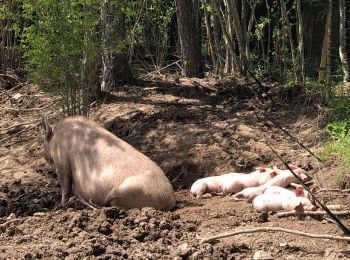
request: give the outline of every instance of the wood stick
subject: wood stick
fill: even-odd
[[[320,189],[318,190],[314,193],[325,192],[335,192],[346,193],[350,192],[350,189]]]
[[[0,140],[0,144],[1,143],[7,140],[20,134],[37,126],[41,124],[39,123],[34,125],[33,125],[29,127],[25,128],[22,130],[6,137]]]
[[[234,236],[244,234],[248,234],[262,232],[283,232],[307,237],[321,239],[325,239],[341,241],[350,241],[350,237],[346,237],[329,235],[319,234],[305,233],[305,232],[288,229],[276,227],[259,227],[261,228],[257,228],[245,230],[241,230],[230,232],[220,234],[205,238],[199,238],[200,242],[201,243],[205,243],[218,239]]]
[[[6,132],[7,131],[20,126],[25,126],[34,124],[38,123],[38,120],[35,121],[34,121],[27,123],[21,123],[14,125],[8,127],[3,129],[0,128],[0,131]]]
[[[43,105],[46,105],[43,107],[29,109],[25,109],[9,108],[0,108],[3,110],[12,111],[27,112],[39,111],[44,109],[52,105],[57,101],[55,100],[56,101],[49,102]]]
[[[276,213],[276,216],[279,217],[298,216],[321,216],[326,215],[328,214],[324,211],[307,211],[301,212],[289,211],[287,212],[282,212]],[[347,210],[343,211],[333,211],[331,212],[337,216],[349,216],[350,214],[350,210]]]

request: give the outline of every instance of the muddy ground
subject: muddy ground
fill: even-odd
[[[133,86],[125,86],[109,94],[104,94],[102,101],[93,104],[90,116],[118,136],[131,144],[158,163],[171,181],[176,191],[177,207],[170,212],[161,212],[149,208],[125,211],[117,208],[100,209],[92,211],[73,198],[66,207],[59,207],[60,189],[55,174],[42,157],[43,131],[39,123],[39,113],[47,112],[53,123],[61,117],[58,106],[52,103],[56,98],[40,91],[36,86],[17,78],[2,76],[0,88],[0,259],[214,259],[251,259],[260,252],[260,259],[350,259],[350,249],[347,242],[315,239],[284,233],[257,233],[245,234],[201,244],[198,239],[227,231],[252,229],[258,227],[279,227],[319,234],[342,235],[341,230],[326,217],[300,217],[292,216],[280,218],[274,213],[264,214],[255,212],[248,203],[231,201],[229,197],[216,197],[199,200],[193,199],[189,194],[189,187],[197,178],[231,172],[250,172],[257,166],[284,166],[265,144],[269,143],[288,162],[296,164],[313,174],[315,185],[321,188],[336,188],[335,179],[339,157],[321,164],[263,116],[267,115],[286,129],[312,151],[317,151],[325,137],[322,129],[327,119],[327,109],[320,104],[318,96],[303,92],[299,89],[287,88],[277,84],[264,84],[268,95],[257,85],[247,80],[228,80],[224,81],[168,78],[136,82]],[[316,195],[325,203],[347,205],[348,197],[330,193]],[[344,223],[350,227],[349,217],[341,217]]]

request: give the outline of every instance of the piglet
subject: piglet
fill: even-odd
[[[257,196],[253,199],[252,204],[254,209],[260,212],[277,211],[281,210],[294,211],[315,210],[316,207],[312,204],[310,200],[304,197],[297,197],[293,192],[286,189],[282,188],[284,190],[270,190],[270,192],[268,187],[265,192],[265,193]]]
[[[263,184],[272,178],[277,175],[274,170],[270,168],[260,168],[255,171],[249,174],[237,173],[231,173],[225,174],[218,176],[213,176],[200,179],[193,183],[190,193],[192,197],[198,198],[202,198],[211,197],[212,194],[223,195],[240,191],[246,187],[257,186]]]
[[[190,192],[191,196],[195,198],[206,198],[211,197],[212,194],[220,195],[223,194],[222,189],[219,184],[223,181],[221,180],[229,179],[232,177],[243,175],[242,173],[229,173],[221,175],[203,178],[196,181],[192,184]]]
[[[256,187],[252,187],[243,189],[242,191],[232,196],[232,199],[237,201],[242,200],[246,200],[250,203],[254,197],[264,193],[265,189],[272,186],[286,187],[290,184],[293,183],[297,183],[299,182],[297,178],[288,170],[274,170],[278,173],[277,176],[268,181],[260,186]],[[289,165],[295,174],[296,174],[304,181],[308,180],[310,177],[304,170],[294,165]]]
[[[267,169],[260,169],[256,171],[249,174],[246,174],[238,176],[231,176],[227,178],[223,179],[220,180],[219,185],[222,192],[225,195],[232,193],[236,193],[241,191],[246,188],[250,187],[254,187],[262,185],[269,181],[277,175],[276,171],[273,169],[265,168]]]

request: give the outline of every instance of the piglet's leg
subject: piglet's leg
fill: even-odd
[[[66,204],[72,192],[72,179],[70,174],[62,168],[58,168],[57,166],[56,171],[56,172],[58,179],[58,180],[61,186],[62,191],[61,204],[62,205]]]

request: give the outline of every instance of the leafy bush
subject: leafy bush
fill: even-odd
[[[350,175],[346,173],[350,171],[350,136],[349,132],[350,128],[350,100],[346,97],[341,97],[339,98],[335,98],[331,101],[330,105],[332,109],[332,122],[328,123],[325,129],[330,138],[329,142],[325,143],[321,152],[320,151],[320,156],[324,159],[330,159],[332,156],[337,155],[341,163],[341,167],[336,176],[336,182],[339,187],[344,188],[349,188]]]

